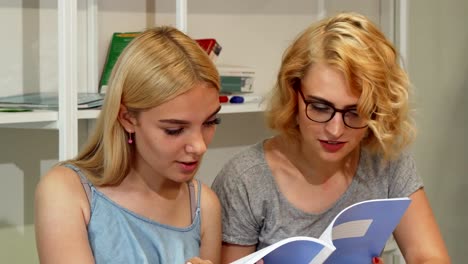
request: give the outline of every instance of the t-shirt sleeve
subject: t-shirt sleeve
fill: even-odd
[[[419,175],[418,175],[414,159],[408,152],[404,152],[397,160],[393,162],[391,170],[392,177],[390,182],[389,191],[389,198],[402,197],[407,197],[423,187],[423,182]]]
[[[247,181],[249,171],[241,169],[241,161],[235,159],[228,162],[216,177],[213,183],[212,188],[218,196],[222,207],[222,215],[223,241],[227,243],[241,245],[254,245],[258,243],[258,238],[260,229],[260,225],[257,221],[254,215],[251,204],[252,194],[252,182]]]

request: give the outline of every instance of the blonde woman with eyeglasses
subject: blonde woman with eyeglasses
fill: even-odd
[[[270,98],[267,119],[270,128],[279,133],[246,149],[231,159],[218,175],[212,186],[221,201],[223,221],[222,263],[228,263],[268,246],[282,239],[294,236],[309,236],[318,238],[337,214],[346,207],[363,200],[398,197],[410,197],[412,202],[395,231],[394,235],[407,263],[449,263],[448,254],[425,193],[422,180],[417,174],[414,162],[407,148],[413,138],[414,130],[408,114],[409,81],[406,74],[399,64],[399,58],[395,49],[373,23],[363,16],[352,13],[342,13],[318,22],[301,33],[285,52],[274,89]],[[382,263],[382,259],[377,255],[367,263]]]

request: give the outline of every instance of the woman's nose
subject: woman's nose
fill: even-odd
[[[343,133],[345,129],[345,126],[342,113],[336,112],[332,119],[328,121],[325,125],[325,128],[326,132],[334,138],[339,138]]]

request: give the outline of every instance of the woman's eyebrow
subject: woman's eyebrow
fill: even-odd
[[[209,119],[213,117],[217,114],[218,114],[221,109],[221,104],[210,116],[209,115],[207,119]]]
[[[190,124],[190,122],[185,120],[175,119],[162,119],[157,121],[160,121],[158,122],[172,124],[182,125],[186,125]]]
[[[190,124],[190,122],[186,120],[174,119],[160,119],[159,122],[164,123],[180,125],[186,125]],[[221,110],[221,106],[219,106],[212,114],[211,113],[207,119],[209,119],[214,116]]]
[[[306,100],[310,101],[323,103],[330,106],[335,107],[335,104],[323,98],[316,96],[306,96]],[[346,105],[345,104],[344,109],[354,108],[357,108],[357,104],[352,104],[350,105]]]

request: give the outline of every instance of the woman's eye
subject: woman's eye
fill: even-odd
[[[312,103],[310,104],[313,110],[321,112],[328,112],[333,111],[331,107],[325,104],[319,103]]]
[[[168,135],[172,136],[176,136],[182,133],[183,129],[184,128],[179,128],[181,129],[164,129],[164,132]]]
[[[221,119],[219,118],[215,118],[215,119],[207,121],[204,124],[204,126],[208,127],[220,124],[221,123]]]
[[[177,136],[184,132],[184,128],[172,129],[167,128],[163,131],[168,135],[173,136]],[[220,118],[215,118],[215,119],[204,122],[203,125],[205,127],[211,127],[220,124],[221,120]]]
[[[359,117],[359,115],[356,109],[352,110],[351,110],[346,113],[352,117]]]

